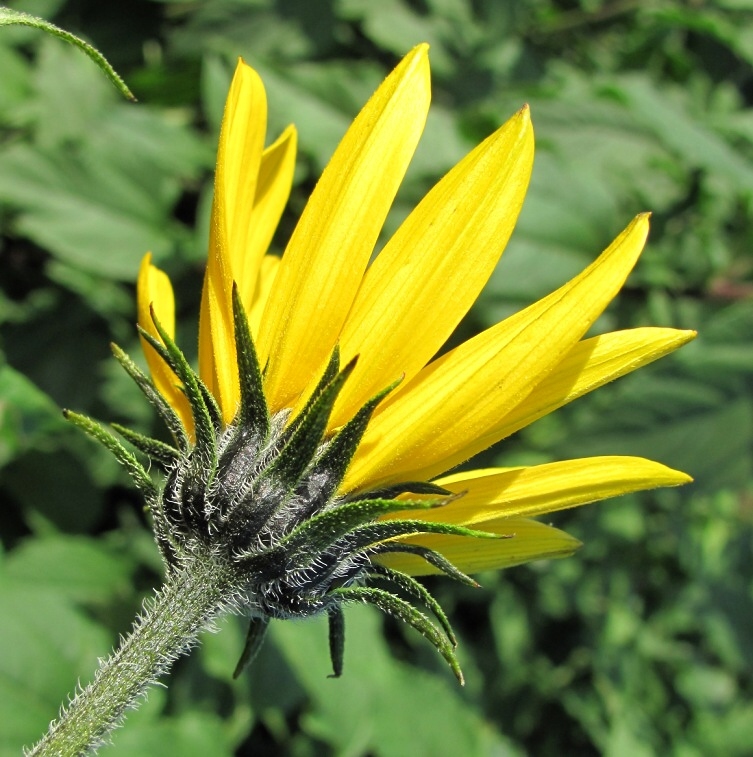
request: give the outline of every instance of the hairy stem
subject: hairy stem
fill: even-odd
[[[137,620],[131,633],[123,639],[121,645],[100,667],[91,683],[77,695],[56,721],[51,724],[48,733],[26,753],[30,757],[71,757],[90,753],[105,741],[108,734],[120,723],[127,708],[135,708],[149,685],[169,669],[173,661],[195,644],[198,634],[229,605],[234,593],[233,571],[229,567],[208,557],[187,562],[182,570],[169,577],[160,591],[146,603],[144,612]]]

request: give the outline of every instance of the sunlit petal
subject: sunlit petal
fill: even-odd
[[[696,331],[646,327],[604,334],[580,342],[566,355],[553,372],[537,385],[525,401],[505,416],[489,433],[490,444],[506,437],[556,409],[617,378],[633,371],[673,351],[695,338]]]
[[[245,254],[241,265],[233,263],[233,279],[238,283],[241,298],[249,311],[259,302],[255,294],[259,287],[258,278],[262,261],[270,244],[289,197],[295,168],[297,137],[295,129],[291,126],[286,129],[278,139],[263,152],[259,172],[253,208],[247,215],[247,223],[248,227]]]
[[[150,311],[152,307],[156,317],[164,329],[173,337],[175,332],[175,309],[173,289],[168,275],[151,263],[151,253],[147,253],[142,259],[137,281],[137,314],[139,326],[155,338],[159,339]],[[183,393],[180,388],[180,382],[172,371],[145,340],[141,338],[142,347],[155,387],[178,413],[186,428],[191,429],[193,424],[191,413]]]
[[[330,355],[352,303],[381,228],[423,130],[430,97],[427,49],[423,44],[406,56],[375,93],[348,130],[314,190],[284,254],[275,285],[267,303],[258,340],[258,348],[262,364],[268,361],[265,388],[271,409],[277,410],[295,401]]]
[[[244,270],[249,261],[249,251],[255,252],[252,237],[259,233],[251,222],[252,210],[257,201],[261,166],[266,131],[267,109],[266,94],[261,79],[255,70],[239,59],[229,94],[222,122],[215,179],[215,195],[219,190],[221,202],[215,204],[216,222],[219,227],[224,227],[225,235],[219,235],[214,239],[219,248],[218,254],[229,257],[232,273],[240,283],[249,278]]]
[[[688,475],[647,459],[627,456],[604,456],[549,463],[536,466],[496,470],[467,471],[438,479],[435,483],[462,497],[441,508],[412,512],[410,517],[477,527],[480,522],[499,517],[536,516],[632,492],[661,487],[682,485],[692,481]],[[407,513],[401,512],[393,517],[406,517]]]
[[[514,227],[525,196],[533,161],[533,135],[528,109],[524,108],[451,170],[422,201],[392,237],[367,272],[343,331],[340,344],[345,362],[358,354],[360,360],[339,399],[330,425],[339,426],[370,397],[402,375],[409,380],[433,357],[472,305],[494,269]]]
[[[344,490],[358,489],[368,484],[430,478],[459,463],[488,446],[489,433],[507,413],[519,405],[576,344],[618,291],[640,254],[648,231],[648,216],[637,217],[592,265],[577,277],[544,299],[463,344],[425,368],[394,400],[388,400],[377,412],[354,459],[344,484]]]
[[[482,539],[460,536],[432,535],[422,535],[405,539],[407,543],[417,544],[438,551],[458,568],[468,574],[505,568],[535,560],[557,558],[569,556],[581,546],[581,542],[563,531],[526,518],[510,518],[485,521],[475,526],[481,530],[510,536],[504,539]],[[417,556],[409,554],[395,553],[378,556],[378,562],[388,567],[416,576],[441,573],[436,568]]]
[[[245,269],[251,234],[251,209],[254,204],[265,136],[267,107],[264,88],[257,72],[239,60],[225,107],[219,142],[210,233],[209,252],[202,296],[199,335],[199,359],[200,375],[217,399],[226,422],[230,422],[236,413],[240,394],[233,334],[231,295],[233,280],[244,281],[248,278]]]
[[[280,257],[269,254],[263,257],[260,265],[255,288],[248,312],[249,325],[251,332],[254,336],[259,332],[261,321],[266,303],[275,281],[280,263]]]
[[[174,337],[175,331],[175,305],[173,289],[168,275],[150,262],[152,258],[151,253],[146,253],[142,259],[137,280],[137,314],[139,326],[157,338],[159,338],[149,309],[153,308],[155,315],[167,333]],[[151,348],[146,354],[156,358],[156,353]],[[148,361],[151,368],[152,360],[148,356]]]

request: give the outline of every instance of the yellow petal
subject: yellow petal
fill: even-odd
[[[233,272],[234,279],[238,283],[242,301],[249,312],[257,301],[256,295],[260,267],[271,242],[278,224],[289,198],[295,167],[297,140],[297,134],[293,126],[289,126],[274,143],[264,150],[259,171],[253,208],[247,215],[248,233],[247,246],[243,261],[243,269],[234,267]]]
[[[240,391],[231,318],[228,310],[229,304],[228,290],[232,288],[232,278],[221,270],[225,267],[208,263],[205,275],[200,309],[199,330],[199,374],[220,406],[225,424],[233,420],[240,397]]]
[[[235,417],[240,396],[235,350],[231,295],[233,281],[237,282],[243,296],[252,299],[260,263],[286,202],[292,179],[295,156],[295,131],[289,128],[267,151],[263,151],[267,110],[266,95],[260,76],[251,68],[239,60],[225,107],[219,142],[210,233],[209,252],[202,296],[199,336],[199,373],[219,403],[226,423]]]
[[[652,362],[685,344],[696,336],[696,332],[662,328],[647,327],[608,333],[582,341],[575,345],[557,366],[531,393],[523,402],[506,415],[502,415],[489,429],[485,435],[471,441],[465,449],[458,452],[458,457],[466,459],[566,404],[607,383]]]
[[[435,483],[463,496],[447,505],[436,509],[396,513],[392,517],[409,517],[477,527],[479,523],[496,517],[531,516],[557,511],[632,492],[661,487],[682,485],[692,480],[688,475],[647,459],[627,456],[604,456],[556,462],[536,466],[511,469],[468,471],[441,478]]]
[[[504,438],[579,397],[611,381],[635,370],[673,351],[695,338],[696,331],[645,327],[604,334],[579,342],[567,355],[551,374],[538,384],[525,401],[501,419],[489,435],[494,438],[489,444]]]
[[[505,539],[482,539],[470,537],[429,534],[406,538],[401,541],[434,549],[443,555],[462,571],[469,574],[487,570],[497,570],[539,559],[559,558],[569,556],[582,545],[579,541],[561,530],[524,518],[487,520],[477,528],[493,533],[511,535]],[[437,569],[415,555],[395,553],[382,555],[376,559],[380,564],[416,576],[442,573]]]
[[[175,311],[173,290],[168,275],[151,263],[151,253],[147,253],[142,260],[137,281],[137,314],[139,326],[156,338],[160,338],[154,325],[150,311],[151,306],[157,319],[170,336],[175,336]],[[188,403],[180,387],[180,382],[172,371],[145,340],[141,338],[142,347],[155,387],[178,414],[189,432],[193,430],[193,420]]]
[[[250,66],[239,60],[227,100],[221,128],[215,179],[215,200],[219,192],[220,202],[215,202],[214,211],[219,217],[213,220],[219,229],[224,229],[224,234],[217,234],[214,241],[218,249],[211,249],[210,256],[229,255],[232,277],[242,286],[250,279],[254,279],[259,260],[266,250],[266,246],[261,250],[255,249],[254,239],[260,232],[252,221],[252,208],[256,204],[266,129],[267,113],[266,93],[260,77]],[[279,215],[273,219],[272,234],[279,219]],[[284,191],[283,208],[288,193]],[[269,230],[263,229],[260,234],[265,235]],[[251,269],[250,274],[245,271],[248,265]]]
[[[427,366],[396,398],[387,400],[377,411],[351,464],[342,487],[346,491],[402,480],[426,480],[452,467],[489,445],[489,433],[502,417],[518,406],[575,345],[619,290],[641,252],[648,230],[648,216],[640,215],[628,226],[596,261],[577,277],[547,297],[473,338]]]
[[[429,193],[396,232],[368,270],[342,333],[340,344],[344,363],[359,354],[359,361],[339,397],[330,425],[335,428],[349,419],[366,400],[403,375],[408,381],[436,354],[478,296],[495,267],[515,225],[527,188],[533,161],[533,133],[527,106],[456,165]]]
[[[313,192],[284,254],[276,282],[265,309],[258,344],[261,363],[268,361],[265,388],[271,411],[292,405],[330,355],[352,303],[381,228],[424,127],[430,96],[427,48],[423,44],[407,55],[374,94],[348,130]]]
[[[152,320],[150,308],[153,308],[156,317],[166,332],[173,338],[175,333],[175,311],[174,294],[170,280],[166,273],[151,263],[152,256],[148,251],[142,259],[137,280],[137,314],[139,326],[157,338],[160,338]],[[154,350],[150,349],[147,354],[147,359],[151,368],[151,360],[149,356],[156,357]],[[160,358],[159,363],[165,365]]]
[[[281,257],[269,254],[262,259],[258,274],[254,294],[248,312],[249,325],[251,332],[254,337],[258,334],[263,313],[267,300],[274,284],[279,267]]]

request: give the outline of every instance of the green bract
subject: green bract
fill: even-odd
[[[226,427],[213,398],[170,336],[154,321],[162,342],[142,330],[142,334],[184,385],[194,421],[195,440],[192,444],[174,411],[162,401],[147,377],[116,347],[114,353],[164,419],[173,436],[174,447],[117,426],[121,435],[166,471],[166,479],[156,487],[143,467],[115,438],[89,419],[70,412],[66,416],[112,450],[147,497],[157,540],[168,571],[174,574],[201,561],[230,577],[225,603],[251,619],[246,647],[236,672],[253,657],[270,619],[328,614],[334,675],[342,672],[344,627],[342,605],[355,601],[368,602],[412,625],[437,648],[462,683],[462,675],[453,651],[455,638],[445,615],[424,587],[408,575],[372,562],[370,556],[410,551],[454,578],[476,585],[438,552],[393,540],[399,537],[425,533],[492,538],[500,536],[447,523],[416,520],[411,518],[378,520],[380,516],[398,511],[439,507],[457,498],[439,486],[424,482],[407,482],[379,490],[341,496],[337,491],[375,408],[393,387],[381,391],[330,439],[325,435],[332,408],[355,365],[355,360],[341,369],[336,349],[320,383],[305,407],[292,419],[287,411],[270,416],[262,388],[262,373],[237,289],[234,293],[235,344],[239,360],[241,402],[235,421]],[[399,595],[403,594],[422,602],[438,618],[440,628]],[[395,499],[406,492],[439,495],[430,499]],[[379,581],[386,588],[364,587],[366,579]]]

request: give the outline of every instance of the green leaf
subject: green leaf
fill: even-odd
[[[0,468],[22,452],[60,432],[64,425],[60,411],[48,396],[38,388],[28,379],[8,365],[0,365]]]
[[[109,194],[74,157],[34,150],[26,145],[18,144],[0,153],[0,201],[21,210],[14,224],[16,233],[27,237],[68,263],[111,278],[133,281],[141,258],[146,250],[151,249],[158,255],[165,255],[171,247],[169,237],[150,219],[144,219],[112,203]]]
[[[68,597],[62,595],[53,586],[37,586],[27,580],[0,574],[0,650],[0,713],[0,755],[19,754],[22,746],[30,744],[43,735],[49,721],[56,716],[60,705],[73,690],[77,680],[87,680],[95,671],[97,658],[108,653],[112,642],[111,635],[74,606]]]
[[[329,744],[340,754],[377,754],[381,757],[403,757],[407,753],[434,754],[461,754],[473,757],[495,754],[504,757],[520,755],[464,697],[448,670],[433,674],[400,662],[389,652],[382,633],[379,615],[372,609],[355,606],[344,608],[348,628],[343,677],[327,681],[331,669],[326,619],[308,621],[304,624],[272,623],[271,634],[312,701],[302,726],[309,736]]]
[[[28,103],[29,93],[31,87],[29,67],[24,57],[10,47],[5,45],[0,34],[0,69],[3,73],[3,84],[0,88],[0,114],[5,123],[12,124],[16,122],[23,107],[24,103]]]
[[[98,754],[108,757],[143,757],[147,755],[159,755],[163,757],[231,757],[235,754],[227,734],[227,730],[223,721],[217,714],[190,710],[175,717],[167,717],[151,720],[141,720],[135,715],[129,715],[129,721],[125,727],[116,731],[113,737],[113,743],[99,750]]]
[[[9,554],[5,564],[5,571],[8,578],[20,586],[26,585],[52,591],[60,598],[84,604],[100,604],[111,602],[119,595],[128,595],[131,590],[132,561],[117,554],[111,549],[89,538],[59,535],[36,539],[29,539]]]
[[[674,93],[659,91],[644,77],[632,77],[622,80],[622,90],[628,99],[631,112],[671,149],[678,153],[686,166],[697,166],[705,169],[711,173],[734,182],[740,189],[750,192],[753,188],[753,163],[732,146],[727,144],[701,121],[688,113]]]

